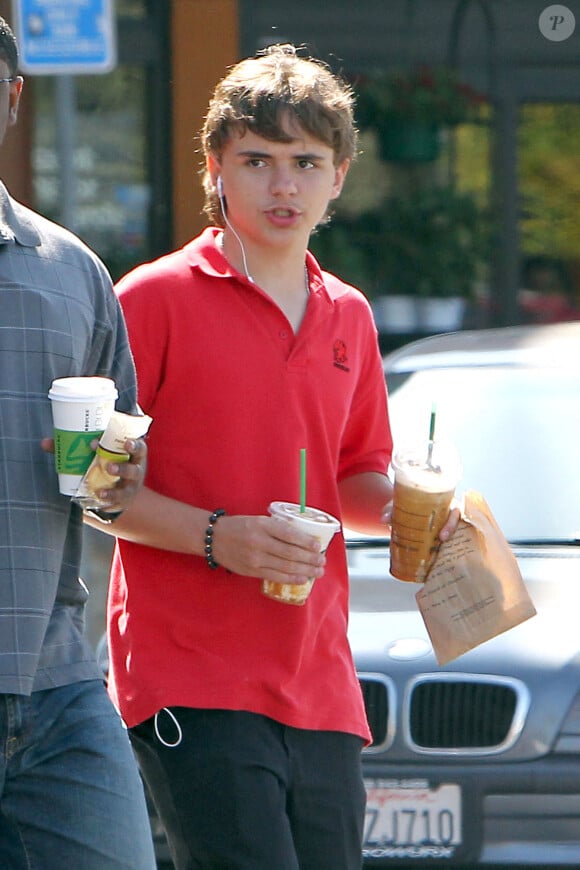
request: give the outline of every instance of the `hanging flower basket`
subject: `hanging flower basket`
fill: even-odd
[[[440,151],[440,128],[438,124],[427,121],[392,117],[384,122],[378,130],[379,154],[383,160],[391,162],[410,163],[431,162],[438,158]]]

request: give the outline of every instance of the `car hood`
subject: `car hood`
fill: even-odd
[[[349,551],[349,567],[351,579],[351,602],[349,636],[358,672],[387,675],[396,684],[400,695],[404,694],[409,681],[418,675],[452,673],[493,675],[518,679],[524,683],[532,698],[525,733],[510,753],[519,758],[537,756],[546,752],[557,736],[562,722],[580,687],[580,638],[578,630],[578,615],[580,611],[580,548],[559,546],[555,547],[521,547],[514,550],[521,572],[537,612],[532,618],[471,650],[444,666],[438,666],[415,597],[420,586],[395,580],[388,574],[388,547],[362,548]]]
[[[522,547],[514,549],[521,573],[537,611],[532,619],[485,643],[479,648],[461,656],[462,663],[478,659],[501,663],[508,648],[511,656],[518,656],[518,651],[524,654],[526,661],[535,658],[542,662],[560,665],[580,649],[578,618],[580,611],[580,547]],[[388,547],[349,550],[349,567],[351,586],[349,635],[355,652],[361,655],[364,651],[381,652],[404,640],[415,638],[429,640],[415,597],[421,586],[396,580],[388,572]],[[429,649],[422,652],[421,657],[432,659],[434,667],[438,667],[429,644]],[[531,642],[534,637],[543,638],[536,648]]]

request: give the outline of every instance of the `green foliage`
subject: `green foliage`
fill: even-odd
[[[470,298],[474,291],[474,285],[482,267],[489,255],[490,236],[488,215],[472,194],[458,191],[450,187],[431,186],[412,194],[387,200],[381,220],[379,247],[384,279],[394,292],[410,295],[443,297],[458,296]]]
[[[376,236],[373,231],[365,232],[364,223],[365,217],[369,217],[373,224],[372,216],[363,216],[352,219],[335,217],[329,225],[319,228],[311,238],[309,248],[320,263],[322,268],[326,268],[360,289],[370,297],[378,292],[376,280],[376,268],[372,255],[375,249]]]
[[[320,230],[312,239],[311,249],[323,264],[363,290],[371,297],[388,293],[421,296],[472,298],[475,283],[489,258],[490,248],[490,228],[487,210],[480,206],[475,196],[449,187],[431,186],[406,195],[386,198],[382,207],[355,217],[336,217],[328,228]]]
[[[580,165],[578,155],[578,145],[580,141],[580,105],[542,105],[528,106],[523,110],[519,133],[522,247],[527,254],[545,253],[570,260],[577,260],[580,255],[580,232],[578,222],[580,210]]]

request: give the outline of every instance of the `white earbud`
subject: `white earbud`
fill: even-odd
[[[221,175],[217,177],[216,182],[216,187],[218,196],[220,199],[223,198],[224,194],[223,189],[223,183]]]

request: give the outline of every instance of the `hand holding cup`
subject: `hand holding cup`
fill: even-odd
[[[341,524],[336,518],[324,511],[309,507],[303,509],[301,505],[287,502],[272,502],[268,509],[271,516],[290,521],[311,536],[317,538],[320,543],[320,552],[325,553],[334,534],[340,530]],[[280,583],[264,580],[262,584],[262,593],[268,597],[287,604],[302,605],[306,603],[314,584],[314,577],[308,579],[306,583],[295,584],[287,583]]]
[[[61,494],[72,496],[76,494],[78,487],[94,456],[92,442],[100,437],[107,426],[113,412],[118,393],[113,380],[105,377],[88,377],[62,377],[53,381],[48,395],[51,402],[54,425],[54,446],[55,460]]]
[[[393,576],[400,580],[422,583],[426,580],[439,548],[441,531],[448,524],[456,487],[461,475],[461,463],[456,449],[451,443],[443,441],[429,441],[428,443],[403,449],[396,453],[392,462],[395,478],[393,505],[391,521],[390,569]]]

